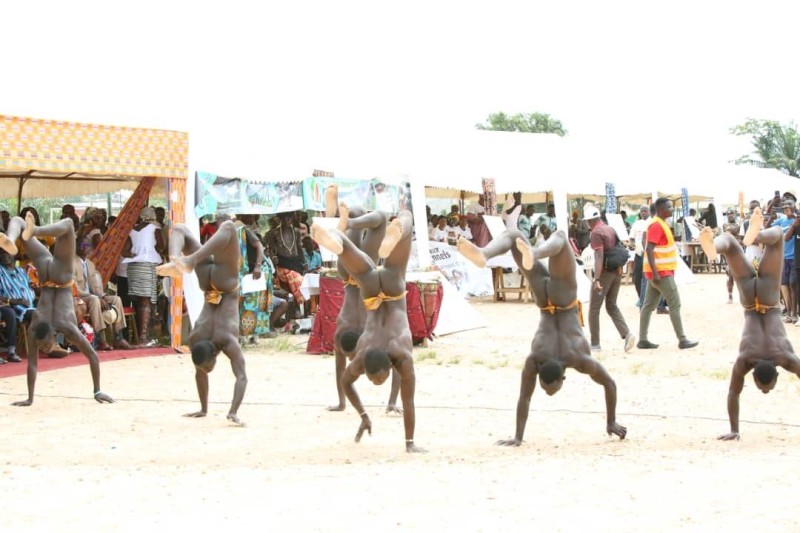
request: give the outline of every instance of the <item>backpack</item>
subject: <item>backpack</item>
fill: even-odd
[[[617,241],[615,245],[611,250],[605,251],[603,256],[604,262],[604,269],[610,271],[618,269],[624,266],[629,261],[629,252],[626,246],[617,237]]]

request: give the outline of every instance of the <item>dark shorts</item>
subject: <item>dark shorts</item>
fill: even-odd
[[[784,259],[784,266],[781,281],[781,285],[786,285],[787,287],[791,283],[795,283],[796,279],[796,275],[794,267],[794,258],[789,259]]]

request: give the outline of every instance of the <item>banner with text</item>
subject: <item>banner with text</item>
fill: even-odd
[[[442,243],[430,242],[430,254],[432,262],[456,288],[461,296],[465,297],[472,296],[485,296],[493,293],[491,271],[487,268],[478,268],[464,258],[458,251],[456,247]]]

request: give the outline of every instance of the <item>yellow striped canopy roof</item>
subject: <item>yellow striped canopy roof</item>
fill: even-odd
[[[0,198],[17,197],[20,180],[11,178],[26,177],[23,197],[47,197],[117,191],[121,189],[134,189],[142,177],[188,179],[188,134],[182,132],[80,123],[0,115]]]

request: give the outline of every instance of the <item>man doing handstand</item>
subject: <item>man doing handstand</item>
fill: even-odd
[[[352,360],[355,355],[355,349],[359,338],[363,332],[367,313],[357,284],[344,267],[342,263],[338,261],[337,266],[339,274],[345,285],[343,303],[337,318],[334,339],[335,367],[335,375],[339,400],[337,405],[328,407],[328,411],[343,411],[345,407],[345,392],[341,381],[348,359]],[[359,248],[377,264],[378,260],[378,251],[385,235],[386,225],[386,215],[378,210],[366,215],[360,207],[347,208],[343,203],[340,208],[340,220],[339,227],[346,230],[345,234],[354,245]],[[398,372],[393,369],[390,396],[386,412],[402,413],[396,405],[400,384]]]
[[[461,238],[458,243],[459,252],[479,267],[484,267],[487,260],[511,250],[513,258],[528,282],[540,311],[540,321],[522,371],[520,395],[517,406],[515,438],[498,441],[498,445],[519,446],[522,442],[537,377],[542,387],[549,396],[557,393],[563,385],[565,369],[572,368],[587,375],[604,387],[607,418],[606,430],[609,435],[614,434],[624,439],[628,430],[616,422],[616,385],[602,365],[591,357],[589,344],[582,331],[582,311],[577,295],[576,264],[574,254],[563,230],[555,231],[541,246],[532,249],[522,233],[517,230],[505,231],[482,249]],[[549,258],[549,268],[541,262],[540,258]]]
[[[25,253],[37,269],[41,290],[37,306],[29,326],[36,343],[29,343],[27,377],[28,399],[14,402],[14,406],[29,406],[33,404],[35,386],[38,370],[38,349],[48,354],[59,349],[55,338],[56,332],[61,332],[71,344],[76,345],[88,360],[93,383],[94,399],[100,403],[113,403],[114,399],[100,391],[100,369],[97,354],[88,341],[79,331],[73,304],[72,288],[73,284],[73,262],[75,258],[76,242],[74,225],[71,219],[64,219],[57,223],[37,228],[33,214],[29,212],[24,221],[19,217],[11,218],[6,234],[0,234],[0,246],[13,256],[17,254],[16,239],[21,236],[25,244]],[[52,253],[35,237],[56,237]]]
[[[725,233],[714,239],[712,230],[705,228],[700,234],[700,243],[709,260],[713,261],[718,254],[724,254],[738,289],[741,303],[744,308],[745,321],[739,348],[739,355],[732,369],[727,405],[730,423],[730,432],[719,437],[720,440],[739,440],[739,398],[744,386],[744,378],[752,369],[755,385],[766,395],[776,386],[778,375],[776,365],[800,376],[800,363],[786,334],[784,323],[781,319],[780,289],[783,266],[784,241],[781,227],[776,226],[756,232],[749,243],[764,244],[764,250],[756,271],[751,261],[747,259],[739,243],[732,235]]]
[[[237,414],[247,386],[244,357],[238,342],[239,326],[239,296],[238,285],[241,256],[235,225],[229,219],[219,223],[216,233],[202,246],[184,224],[175,224],[169,239],[170,262],[157,267],[158,275],[177,277],[194,270],[197,274],[200,287],[205,293],[205,304],[188,340],[196,370],[195,379],[202,410],[184,415],[193,418],[206,417],[208,409],[209,374],[215,367],[217,356],[221,350],[230,360],[233,373],[236,379],[233,398],[227,419],[239,425],[244,426]]]
[[[320,244],[338,255],[339,261],[358,284],[367,313],[364,330],[357,342],[355,356],[343,373],[342,382],[345,394],[361,417],[361,423],[355,438],[358,443],[365,431],[371,432],[371,422],[353,385],[361,374],[366,373],[368,379],[378,386],[386,381],[393,367],[399,374],[407,452],[425,452],[414,444],[415,416],[414,400],[415,376],[412,355],[412,339],[407,317],[405,292],[405,274],[411,248],[411,232],[413,220],[410,212],[403,211],[387,226],[385,238],[379,249],[379,256],[384,259],[383,267],[378,267],[370,257],[356,246],[339,230],[328,231],[316,224],[312,225],[312,237]]]

